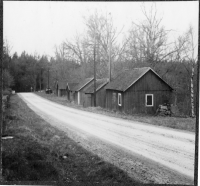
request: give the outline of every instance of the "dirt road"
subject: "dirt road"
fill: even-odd
[[[175,174],[183,175],[187,181],[185,183],[192,183],[194,172],[194,142],[195,138],[194,133],[177,130],[156,126],[152,126],[148,124],[130,121],[92,113],[63,106],[49,101],[31,93],[18,94],[28,105],[33,110],[42,117],[57,122],[50,122],[60,129],[69,128],[75,131],[98,140],[102,140],[104,144],[113,145],[120,149],[125,153],[127,152],[133,156],[141,157],[141,159],[150,160],[152,165],[153,164],[158,167],[165,167]],[[157,181],[160,183],[165,183],[167,182]],[[156,171],[158,172],[162,171],[161,169]]]

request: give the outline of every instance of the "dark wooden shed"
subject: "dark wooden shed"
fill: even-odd
[[[131,114],[140,113],[155,114],[157,109],[160,104],[171,103],[172,99],[172,94],[173,88],[162,79],[155,71],[148,67],[141,68],[136,68],[131,70],[127,70],[119,75],[118,77],[111,82],[105,87],[106,91],[106,107],[111,110],[119,111]]]
[[[106,106],[106,92],[105,87],[108,83],[108,79],[106,78],[102,79],[96,79],[96,106],[99,106],[105,108]],[[84,107],[90,107],[94,106],[94,80],[90,85],[85,87],[83,90],[83,91],[85,94],[83,104]]]
[[[84,79],[79,83],[78,84],[75,88],[74,91],[74,102],[80,105],[83,105],[85,94],[83,91],[83,89],[87,86],[91,84],[94,79],[95,78],[88,78]]]
[[[57,81],[56,86],[56,95],[60,97],[62,96],[66,96],[67,94],[67,81],[61,80],[63,81],[59,80],[61,81]]]
[[[75,94],[76,88],[78,84],[79,83],[73,83],[69,82],[68,84],[67,82],[67,97],[69,101],[74,101],[75,99]]]

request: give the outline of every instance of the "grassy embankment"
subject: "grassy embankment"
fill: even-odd
[[[65,133],[53,127],[33,112],[16,94],[10,97],[10,105],[6,112],[6,123],[7,128],[4,134],[5,135],[13,136],[13,139],[3,139],[2,142],[3,149],[2,154],[3,176],[3,181],[32,181],[37,184],[40,181],[57,181],[57,185],[72,185],[80,183],[82,185],[93,185],[96,183],[110,185],[121,183],[123,185],[134,185],[135,181],[128,177],[126,173],[110,164],[102,161],[99,157],[88,152],[72,140],[65,135]]]
[[[154,125],[167,127],[177,129],[189,131],[193,132],[195,131],[195,127],[196,119],[194,118],[189,118],[173,117],[153,116],[141,114],[130,115],[118,112],[115,112],[107,110],[103,108],[99,107],[93,108],[95,107],[83,108],[82,106],[74,104],[69,102],[66,97],[58,97],[53,94],[46,94],[43,92],[37,92],[36,94],[52,101],[63,105],[92,112],[120,118],[136,121],[147,123]]]

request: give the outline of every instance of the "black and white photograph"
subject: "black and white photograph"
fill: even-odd
[[[198,175],[198,163],[199,69],[198,58],[199,36],[199,1],[71,1],[3,1],[3,44],[0,85],[2,102],[1,113],[2,124],[1,129],[1,180],[4,184],[61,185],[136,185],[146,184],[197,185]]]

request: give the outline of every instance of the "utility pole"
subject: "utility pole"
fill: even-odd
[[[40,92],[42,89],[42,68],[41,68],[40,81]]]
[[[95,30],[94,44],[94,107],[96,107],[96,64],[95,60],[96,56],[96,28]]]
[[[109,31],[109,82],[111,82],[111,27],[110,23],[111,17],[111,13],[109,13],[109,19],[110,17],[109,22],[109,29],[108,27]]]
[[[48,91],[49,89],[49,67],[48,69]]]
[[[56,85],[55,83],[56,87],[56,96],[58,96],[58,88],[57,90],[58,86],[57,87],[58,82],[57,71],[56,69]]]

